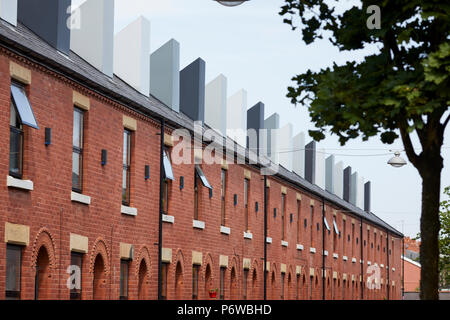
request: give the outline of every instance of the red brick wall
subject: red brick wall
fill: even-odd
[[[70,263],[70,233],[89,237],[89,250],[83,260],[82,299],[92,299],[94,272],[97,278],[99,298],[119,299],[120,242],[134,244],[135,252],[129,273],[129,299],[157,299],[158,225],[159,199],[159,151],[160,147],[159,124],[50,72],[2,51],[0,58],[0,166],[0,239],[4,239],[5,222],[30,226],[30,244],[23,248],[22,281],[22,299],[34,299],[35,266],[39,250],[44,245],[47,251],[49,268],[45,268],[46,280],[42,298],[69,299],[66,270]],[[170,183],[168,214],[175,218],[175,224],[163,223],[163,247],[172,249],[172,262],[169,266],[168,279],[168,299],[190,299],[192,295],[192,251],[202,252],[202,265],[200,269],[199,299],[208,299],[208,288],[219,288],[219,255],[228,256],[228,267],[226,274],[225,299],[242,298],[243,290],[244,259],[250,259],[248,298],[263,299],[264,241],[264,182],[258,171],[249,166],[230,165],[227,172],[226,223],[231,230],[231,235],[221,234],[220,165],[203,165],[202,168],[214,191],[211,199],[207,189],[200,184],[200,220],[205,222],[205,230],[193,229],[194,165],[176,165],[174,169],[175,180]],[[300,282],[300,298],[322,299],[322,204],[321,200],[274,177],[270,177],[268,216],[269,222],[268,236],[272,238],[267,251],[270,268],[268,275],[268,298],[279,299],[281,295],[281,264],[286,266],[284,299],[297,297],[297,266],[301,267]],[[325,212],[331,232],[326,231],[325,248],[328,252],[326,259],[326,299],[332,299],[333,272],[337,273],[335,299],[358,299],[360,292],[360,221],[330,203],[325,203]],[[24,178],[34,181],[34,190],[29,192],[6,187],[5,181],[9,167],[9,145],[10,61],[14,61],[31,70],[32,82],[26,89],[41,130],[25,127]],[[73,89],[90,98],[90,110],[86,112],[85,122],[83,194],[93,197],[90,206],[71,202],[72,134],[73,112],[72,95]],[[132,135],[131,206],[138,209],[137,217],[121,215],[122,152],[123,144],[123,115],[137,119],[137,129]],[[386,278],[387,252],[366,247],[364,251],[364,273],[367,268],[367,254],[375,251],[377,256],[369,258],[372,263],[385,264],[381,270],[384,281],[384,289],[374,291],[364,290],[364,298],[381,299],[386,297]],[[393,254],[390,258],[390,266],[397,270],[390,272],[390,282],[396,281],[391,298],[400,298],[400,251],[401,239],[389,237],[394,240]],[[353,256],[346,235],[339,236],[336,251],[332,248],[334,211],[339,230],[343,232],[343,215],[346,215],[347,234],[351,234],[352,219],[355,219],[355,244]],[[249,228],[253,236],[252,240],[244,239],[244,170],[251,170],[249,205]],[[282,187],[287,187],[286,206],[286,239],[288,247],[281,246],[281,199]],[[0,299],[5,299],[6,244],[0,246]],[[300,240],[305,249],[297,250],[297,193],[301,194]],[[314,200],[313,240],[316,253],[310,253],[310,200]],[[44,127],[52,127],[52,144],[46,147],[44,143]],[[181,267],[182,276],[176,293],[175,275],[178,262]],[[108,164],[101,167],[101,149],[108,150]],[[236,292],[232,295],[230,282],[233,269],[236,275]],[[150,165],[150,180],[144,180],[144,166]],[[206,286],[205,279],[208,264],[210,269],[210,283]],[[363,222],[363,237],[366,237],[368,224]],[[184,188],[180,190],[180,176],[184,176]],[[352,289],[352,274],[358,286]],[[235,193],[238,197],[237,205],[232,201]],[[310,268],[314,268],[314,277],[310,279]],[[375,226],[370,225],[371,240]],[[343,288],[345,274],[348,287]],[[273,209],[277,207],[277,215],[274,219]],[[254,210],[256,201],[259,205],[259,211]],[[272,275],[276,279],[272,286]]]

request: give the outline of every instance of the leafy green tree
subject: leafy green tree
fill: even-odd
[[[401,139],[410,162],[416,167],[422,179],[421,250],[421,299],[438,299],[438,263],[439,253],[438,236],[440,228],[439,215],[441,173],[443,166],[441,152],[445,129],[450,119],[447,112],[450,101],[450,44],[449,40],[450,20],[450,2],[441,0],[426,1],[412,0],[366,0],[354,2],[358,5],[338,13],[334,5],[338,2],[321,0],[286,0],[279,13],[293,29],[300,28],[303,40],[307,45],[326,38],[341,51],[358,50],[374,44],[379,48],[377,53],[366,56],[362,62],[350,62],[317,71],[310,70],[293,78],[294,85],[288,88],[288,96],[293,103],[306,105],[317,129],[308,132],[317,141],[325,138],[325,132],[337,135],[341,144],[361,136],[364,141],[379,134],[383,143],[392,144],[397,138]],[[366,12],[370,5],[378,5],[381,13],[379,29],[369,29],[367,21],[374,17]],[[422,150],[418,152],[414,149],[411,136],[414,132],[418,135]]]
[[[440,288],[450,288],[450,199],[450,187],[447,187],[444,192],[448,197],[448,199],[441,202],[441,212],[440,214],[441,228],[439,240],[440,257],[439,262],[440,284]]]

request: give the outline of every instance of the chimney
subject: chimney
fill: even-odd
[[[221,74],[206,85],[205,90],[205,123],[217,131],[222,134],[223,137],[226,137],[227,119],[227,78],[222,74]]]
[[[174,39],[171,39],[158,49],[151,54],[150,63],[150,93],[165,104],[174,111],[179,112],[180,110],[180,43]]]
[[[72,28],[71,32],[70,49],[93,66],[109,77],[113,77],[114,25],[114,0],[88,0],[79,7],[80,23],[79,28]]]
[[[302,132],[293,137],[293,149],[294,151],[292,152],[293,170],[297,175],[303,178],[305,177],[305,134]]]
[[[334,194],[338,196],[338,197],[342,199],[343,197],[343,187],[344,173],[343,169],[344,165],[342,161],[339,161],[335,166],[335,170],[334,189]]]
[[[358,208],[364,209],[364,177],[359,177],[358,180],[357,191],[356,204]]]
[[[278,131],[280,127],[280,118],[278,113],[275,113],[270,116],[264,121],[264,127],[267,131],[266,149],[266,153],[267,157],[271,159],[274,163],[278,164],[278,155],[277,151],[278,149],[277,145],[278,141],[277,137]]]
[[[333,154],[326,159],[326,163],[325,165],[326,169],[325,180],[325,188],[328,192],[332,193],[336,192],[334,191],[335,179],[336,179],[335,175],[336,171],[334,170],[336,169],[335,162],[335,158]]]
[[[265,138],[262,134],[264,129],[264,120],[265,106],[263,102],[259,102],[247,111],[247,130],[255,130],[256,136],[256,142],[249,141],[249,137],[247,137],[247,148],[253,151],[259,155],[264,154],[263,150],[265,147]]]
[[[240,145],[244,147],[247,145],[247,90],[241,89],[233,95],[227,100],[227,116],[226,120],[227,136],[231,138]]]
[[[316,155],[316,160],[315,169],[316,171],[315,176],[315,184],[322,189],[325,189],[325,149],[322,148],[317,150]]]
[[[199,58],[187,66],[180,72],[180,111],[186,115],[191,119],[195,121],[200,121],[204,124],[205,116],[205,79],[206,65],[205,61]]]
[[[150,21],[141,16],[127,26],[114,36],[114,73],[123,80],[129,84],[145,96],[149,96],[150,82]]]
[[[346,168],[345,169],[343,173],[343,198],[345,201],[350,202],[351,183],[352,169],[350,166]]]
[[[316,168],[315,169],[316,161],[316,143],[314,140],[305,146],[305,179],[310,182],[310,183],[315,184],[315,180]]]
[[[68,27],[70,15],[71,0],[42,0],[38,1],[34,0],[19,0],[18,3],[17,16],[17,20],[28,28],[53,47],[63,53],[69,54],[70,50],[70,30]]]
[[[0,18],[17,27],[18,0],[0,0]]]
[[[291,153],[293,148],[292,140],[293,134],[293,127],[291,123],[288,123],[279,130],[278,141],[278,154],[279,164],[289,171],[292,171],[292,157]]]
[[[350,200],[349,202],[354,205],[357,206],[358,192],[359,177],[358,172],[354,172],[351,176],[350,193]]]
[[[364,211],[369,212],[371,212],[371,183],[369,180],[364,186]]]

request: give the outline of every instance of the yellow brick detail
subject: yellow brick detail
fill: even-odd
[[[23,245],[28,246],[29,242],[30,233],[30,229],[29,226],[14,224],[13,224],[6,222],[5,225],[5,242],[7,243],[19,245]]]
[[[162,248],[162,262],[167,263],[172,263],[172,249],[170,248]]]
[[[73,104],[77,107],[83,110],[88,111],[90,110],[90,99],[86,96],[85,96],[78,92],[74,91],[73,92]]]
[[[76,252],[83,253],[87,253],[88,251],[88,237],[83,236],[71,233],[70,236],[70,250]]]
[[[193,251],[192,252],[192,264],[195,265],[202,265],[202,254],[201,252]]]
[[[27,85],[31,84],[31,70],[28,69],[14,62],[10,61],[10,77],[22,83]]]
[[[137,129],[137,121],[134,119],[130,117],[124,115],[123,118],[123,127],[127,129],[132,131],[136,131]]]

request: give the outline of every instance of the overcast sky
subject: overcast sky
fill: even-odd
[[[282,23],[282,17],[277,14],[284,0],[253,0],[240,6],[231,8],[222,6],[212,0],[115,0],[115,29],[116,33],[139,16],[143,15],[151,21],[151,48],[152,52],[172,38],[181,43],[181,69],[199,57],[206,61],[206,81],[208,82],[221,73],[228,78],[228,96],[243,88],[248,91],[248,106],[250,107],[260,101],[266,104],[266,118],[275,112],[280,114],[281,126],[289,122],[293,124],[295,134],[302,131],[306,132],[313,127],[305,107],[292,105],[286,97],[287,89],[292,77],[309,69],[318,70],[336,63],[341,64],[349,60],[360,61],[366,55],[374,52],[375,48],[342,53],[325,41],[308,46],[303,43],[298,31],[293,32],[288,25]],[[415,168],[410,164],[403,168],[397,169],[387,166],[387,162],[391,156],[385,154],[392,149],[403,149],[400,140],[393,145],[383,145],[376,137],[364,143],[360,140],[351,141],[344,147],[340,147],[335,136],[331,136],[319,144],[319,148],[325,148],[326,153],[335,154],[337,162],[343,160],[345,166],[349,165],[367,180],[372,181],[372,211],[388,223],[409,236],[415,236],[419,231],[421,195],[421,180]],[[450,185],[450,130],[447,130],[443,148],[444,168],[442,175],[442,187]],[[347,6],[354,1],[343,0],[339,2],[341,7]],[[73,0],[74,6],[85,0]]]

